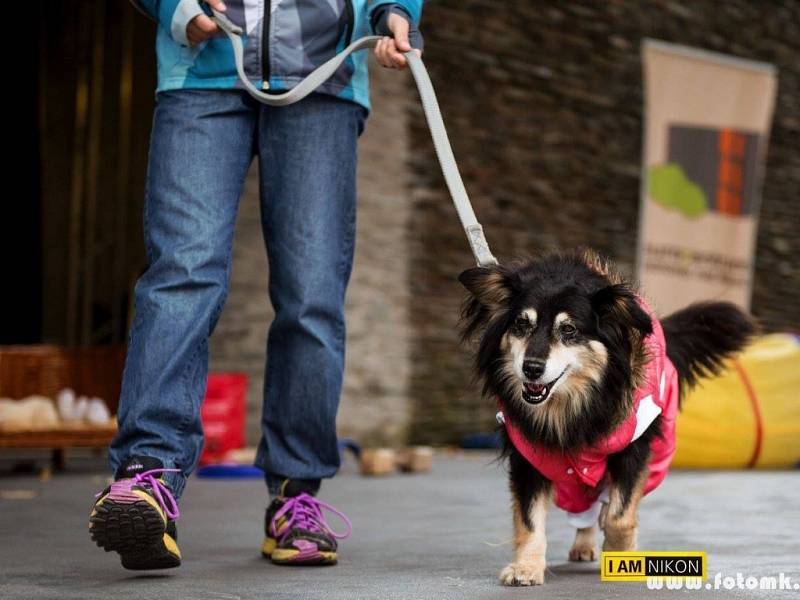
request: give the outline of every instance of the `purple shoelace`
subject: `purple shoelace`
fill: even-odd
[[[180,517],[180,513],[177,502],[169,488],[159,479],[154,475],[170,472],[180,472],[180,469],[156,468],[136,474],[132,477],[115,481],[111,485],[109,496],[119,499],[124,499],[128,501],[136,501],[137,497],[131,494],[131,488],[135,485],[144,485],[149,487],[162,510],[169,519],[176,520]],[[97,493],[96,497],[101,496]]]
[[[270,532],[281,542],[290,531],[295,527],[309,531],[327,534],[336,539],[346,539],[352,532],[352,525],[349,519],[344,514],[328,504],[307,493],[302,493],[297,496],[287,498],[282,506],[274,516],[270,524]],[[328,523],[323,514],[324,509],[336,515],[345,524],[347,529],[344,533],[335,532]],[[289,513],[288,518],[278,531],[278,524],[279,520]]]
[[[180,517],[180,513],[177,502],[172,494],[171,490],[159,479],[153,475],[157,473],[180,472],[180,469],[162,469],[153,469],[141,473],[137,473],[133,478],[136,483],[144,483],[150,485],[154,495],[165,514],[169,519],[176,520]]]

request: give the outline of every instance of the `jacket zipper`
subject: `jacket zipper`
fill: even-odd
[[[269,89],[270,69],[270,61],[269,44],[271,13],[271,0],[264,0],[264,15],[262,21],[262,36],[261,40],[262,48],[262,89]],[[354,10],[352,0],[345,0],[346,22],[347,31],[345,39],[345,47],[349,46],[352,40],[354,25]]]
[[[269,48],[270,26],[272,8],[271,5],[271,0],[264,0],[264,15],[262,21],[262,37],[261,41],[262,47],[262,89],[269,89],[270,69],[270,57]]]

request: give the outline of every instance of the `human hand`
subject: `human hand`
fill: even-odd
[[[215,21],[203,13],[193,18],[187,25],[186,32],[188,40],[191,46],[195,46],[209,39],[221,31]],[[226,6],[222,0],[206,0],[206,3],[213,9],[219,12],[225,12]]]
[[[412,50],[409,40],[409,21],[399,14],[393,13],[388,16],[386,23],[387,28],[392,32],[393,37],[383,37],[377,44],[374,50],[375,55],[379,63],[384,67],[398,69],[404,69],[407,65],[407,61],[403,53]],[[421,50],[415,49],[416,53],[421,56]]]

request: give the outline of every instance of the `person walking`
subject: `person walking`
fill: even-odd
[[[345,342],[344,297],[352,266],[355,234],[357,141],[369,113],[367,58],[362,52],[348,57],[333,76],[305,99],[287,107],[264,106],[248,95],[238,80],[230,43],[211,18],[210,8],[221,11],[245,32],[244,69],[252,83],[268,93],[286,91],[354,40],[374,32],[385,36],[373,50],[381,66],[402,69],[407,65],[402,53],[422,45],[418,29],[422,0],[342,0],[211,0],[132,0],[135,6],[158,23],[156,40],[158,79],[145,187],[144,240],[148,265],[135,287],[135,314],[131,326],[118,413],[119,428],[108,453],[115,481],[97,496],[90,515],[90,533],[97,546],[120,553],[122,566],[129,569],[174,568],[182,563],[177,541],[178,502],[198,461],[204,439],[200,414],[208,371],[208,341],[223,308],[228,289],[235,218],[245,177],[254,156],[258,157],[262,227],[269,263],[269,295],[276,315],[269,329],[260,440],[255,464],[263,469],[272,500],[266,510],[262,554],[278,564],[332,564],[338,562],[337,540],[349,535],[350,524],[342,513],[317,498],[321,480],[332,477],[340,466],[335,426],[343,375]],[[324,517],[327,510],[341,517],[346,531],[334,532]]]

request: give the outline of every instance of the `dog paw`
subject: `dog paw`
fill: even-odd
[[[505,567],[500,574],[500,582],[506,586],[523,586],[542,585],[544,582],[544,575],[545,565],[543,560],[530,563],[512,563]]]
[[[569,550],[569,560],[575,562],[589,562],[597,560],[599,554],[597,548],[591,544],[576,544]]]

